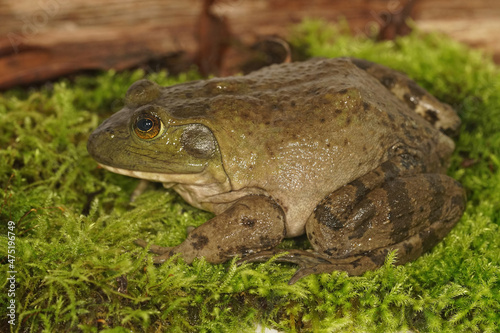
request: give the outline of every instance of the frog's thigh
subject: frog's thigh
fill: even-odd
[[[347,259],[353,264],[349,270],[349,274],[362,274],[364,271],[374,269],[382,265],[388,252],[397,249],[399,264],[415,259],[445,236],[460,218],[464,209],[465,195],[462,186],[450,177],[438,174],[420,174],[414,176],[395,178],[376,188],[369,191],[361,181],[355,181],[330,194],[318,205],[306,224],[306,230],[309,240],[316,251],[330,258]]]
[[[212,263],[221,263],[237,255],[241,256],[275,247],[285,236],[285,215],[281,207],[271,198],[259,195],[252,195],[240,199],[228,209],[192,231],[184,242],[174,248],[163,256],[157,257],[155,261],[161,261],[161,257],[167,258],[176,253],[180,253],[186,262],[190,263],[195,258],[205,257],[206,260]]]
[[[352,61],[356,66],[374,77],[382,83],[387,89],[435,127],[450,135],[455,135],[460,125],[460,120],[455,111],[449,105],[442,103],[414,81],[402,73],[382,65],[365,60],[352,58]]]

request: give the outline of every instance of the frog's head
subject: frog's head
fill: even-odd
[[[210,165],[220,163],[220,154],[218,144],[211,130],[203,124],[189,121],[176,122],[168,112],[168,105],[164,106],[165,100],[161,101],[161,87],[149,80],[142,80],[133,84],[127,92],[125,100],[125,107],[103,122],[90,136],[87,147],[91,156],[105,168],[118,173],[156,181],[170,182],[169,174],[196,174],[201,173]]]

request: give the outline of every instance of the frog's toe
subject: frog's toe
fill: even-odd
[[[146,248],[148,244],[145,240],[141,239],[138,239],[134,241],[135,244],[143,248]]]
[[[313,264],[328,263],[329,261],[320,256],[317,252],[311,251],[292,249],[288,250],[282,249],[273,249],[255,253],[244,257],[237,263],[240,264],[250,262],[264,262],[273,259],[278,262],[283,262],[296,264],[301,265],[308,265]]]
[[[139,245],[141,247],[145,249],[148,245],[148,241],[147,243],[144,239],[137,239],[134,241],[135,245]]]
[[[324,259],[323,260],[327,262],[321,262],[313,263],[312,261],[308,260],[305,261],[305,264],[300,265],[299,269],[296,272],[292,277],[288,283],[288,284],[292,285],[300,279],[309,275],[314,274],[327,273],[331,273],[335,271],[349,271],[351,265],[342,263],[338,264]]]
[[[156,264],[163,264],[164,262],[172,257],[172,255],[169,250],[168,252],[164,252],[163,254],[156,256],[153,259],[153,263]],[[170,250],[170,248],[163,248],[166,249]]]
[[[169,247],[164,247],[156,245],[151,245],[149,248],[149,252],[160,255],[162,255],[168,252],[173,248]],[[143,247],[141,248],[145,248],[148,247],[148,243],[145,240],[141,239],[137,239],[134,243],[137,245]],[[162,263],[164,261],[163,259]]]
[[[322,256],[318,253],[314,251],[298,250],[294,249],[292,250],[274,249],[256,253],[243,258],[236,264],[240,265],[244,263],[259,262],[264,262],[272,259],[277,262],[282,262],[295,264],[299,265],[299,268],[292,278],[290,279],[289,284],[293,284],[303,277],[313,274],[320,273],[328,273],[337,270],[343,270],[342,265],[335,265],[328,259]]]

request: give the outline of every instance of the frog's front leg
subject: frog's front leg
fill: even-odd
[[[190,232],[185,241],[177,246],[170,248],[165,248],[153,245],[150,250],[154,253],[161,254],[153,259],[155,263],[162,263],[176,253],[180,253],[182,258],[190,264],[194,259],[203,257],[210,263],[222,263],[235,256],[244,256],[248,254],[272,248],[281,242],[285,234],[285,215],[282,209],[272,198],[261,195],[251,195],[240,199],[225,211]],[[139,240],[138,245],[146,246],[145,242]]]

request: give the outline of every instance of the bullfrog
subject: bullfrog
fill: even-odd
[[[450,106],[440,102],[403,73],[364,59],[345,58],[317,59],[270,66],[243,76],[215,78],[162,87],[148,80],[141,80],[133,84],[126,93],[124,107],[102,123],[89,137],[88,152],[103,168],[116,173],[161,183],[177,192],[191,205],[214,213],[214,217],[190,232],[182,243],[174,247],[150,246],[141,239],[137,243],[155,253],[154,262],[161,263],[178,253],[187,263],[203,256],[209,263],[221,263],[237,256],[248,262],[261,262],[277,255],[277,261],[297,264],[298,268],[290,283],[310,274],[339,270],[355,276],[380,267],[390,251],[397,250],[397,265],[417,258],[446,236],[462,215],[466,201],[463,186],[445,174],[455,144],[450,136],[457,134],[461,121]],[[280,250],[275,247],[285,238],[297,237],[306,234],[313,250]]]

